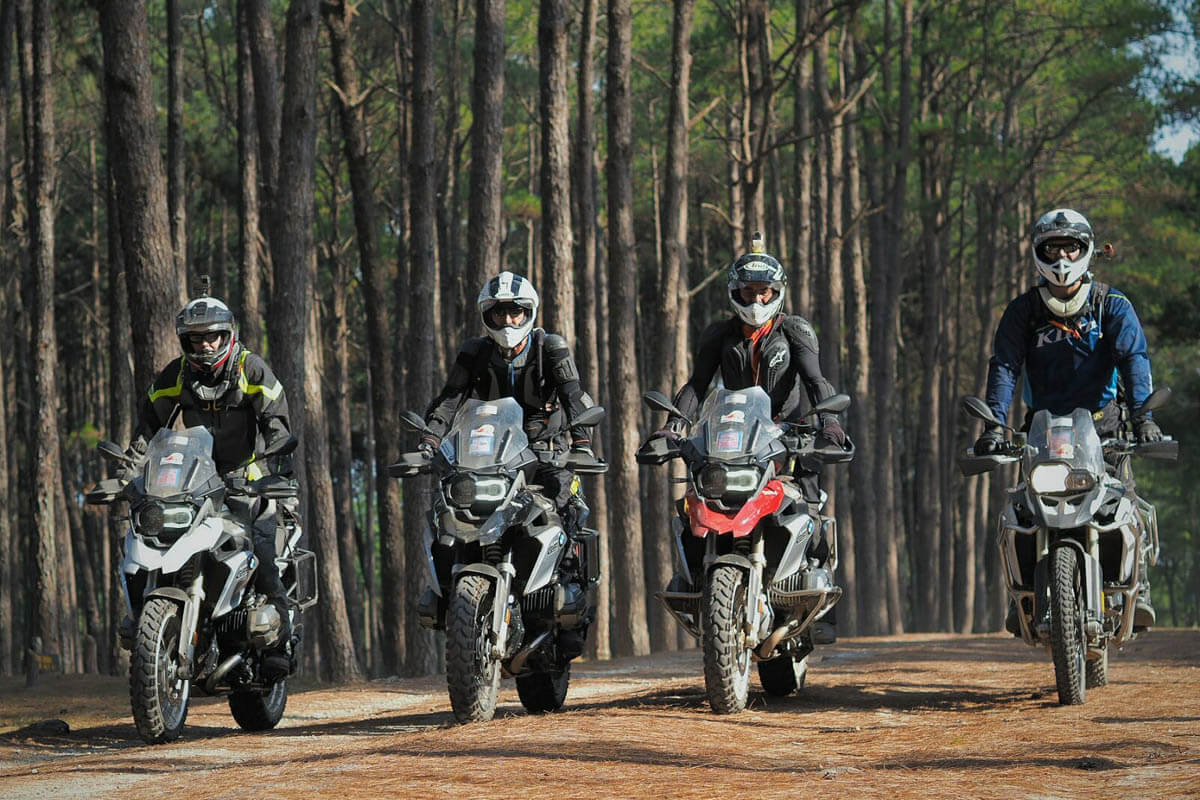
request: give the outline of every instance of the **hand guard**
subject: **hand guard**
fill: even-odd
[[[1138,443],[1145,443],[1162,441],[1164,438],[1164,434],[1158,425],[1151,419],[1143,417],[1134,421],[1133,425],[1135,437]]]
[[[975,456],[991,455],[1001,451],[1005,443],[1005,437],[1002,429],[997,427],[988,427],[984,432],[977,440],[974,445],[973,451]]]
[[[586,456],[592,459],[596,458],[595,454],[588,440],[573,441],[570,448],[571,453]]]
[[[823,420],[823,424],[820,433],[822,437],[840,447],[844,447],[847,438],[845,432],[835,417],[828,417]]]

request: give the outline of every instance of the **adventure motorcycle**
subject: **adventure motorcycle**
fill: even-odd
[[[227,497],[259,498],[277,506],[277,565],[286,588],[293,632],[291,644],[293,672],[303,629],[297,622],[300,611],[316,603],[315,555],[297,546],[301,537],[297,485],[293,480],[273,474],[255,481],[221,476],[212,457],[212,433],[200,426],[179,431],[163,428],[151,440],[143,457],[135,460],[110,441],[98,444],[101,454],[121,465],[123,477],[103,480],[85,496],[90,504],[128,503],[129,515],[120,574],[128,614],[135,623],[131,641],[130,688],[132,710],[138,734],[149,744],[176,740],[183,730],[192,686],[210,695],[227,695],[232,716],[244,730],[259,731],[273,728],[282,717],[287,697],[287,678],[266,679],[260,674],[264,652],[277,647],[282,625],[276,608],[252,588],[257,561],[253,548],[252,520],[236,519],[224,503]],[[297,440],[291,438],[273,454],[281,457],[294,450]]]
[[[1059,704],[1082,704],[1087,691],[1107,684],[1109,645],[1119,647],[1134,638],[1135,601],[1143,587],[1143,570],[1157,561],[1159,546],[1155,507],[1133,493],[1129,455],[1171,460],[1177,457],[1178,443],[1173,440],[1137,444],[1123,437],[1100,440],[1090,412],[1081,408],[1066,416],[1055,416],[1045,409],[1034,413],[1027,438],[1001,422],[979,397],[963,398],[964,413],[1014,433],[997,454],[975,455],[972,447],[958,460],[965,476],[988,472],[1001,465],[1020,461],[1019,481],[1001,511],[996,540],[1008,595],[1013,604],[1021,638],[1029,645],[1048,646],[1053,657]],[[1171,391],[1165,387],[1154,392],[1133,417],[1163,405]]]
[[[704,401],[690,438],[653,435],[638,449],[638,463],[655,466],[679,457],[687,467],[687,495],[677,503],[678,517],[671,522],[677,575],[658,598],[689,634],[702,641],[706,692],[713,711],[733,714],[746,708],[751,662],[757,662],[760,681],[768,695],[784,696],[803,686],[808,656],[814,646],[812,627],[839,601],[843,590],[833,583],[838,557],[835,519],[820,514],[826,494],[810,508],[789,472],[797,461],[813,472],[823,464],[851,461],[854,445],[819,447],[816,429],[805,423],[773,423],[769,396],[760,386],[742,390],[717,389]],[[840,393],[816,405],[806,419],[816,420],[820,414],[840,412],[849,406],[850,398]],[[643,397],[648,406],[687,419],[661,392],[649,392]]]
[[[571,660],[581,653],[586,631],[595,614],[600,557],[598,531],[585,527],[589,512],[574,478],[570,506],[563,518],[538,486],[528,483],[539,463],[523,425],[523,410],[514,398],[466,401],[434,453],[408,453],[388,469],[391,476],[401,478],[433,473],[438,481],[423,538],[429,584],[419,611],[422,626],[446,632],[446,666],[448,689],[454,715],[459,722],[486,721],[494,716],[500,677],[514,677],[522,705],[533,714],[561,709],[568,690]],[[577,473],[603,473],[608,465],[592,456],[544,451],[543,458]],[[572,423],[592,427],[602,419],[605,410],[595,405]],[[419,416],[407,411],[401,418],[415,430],[433,435]]]

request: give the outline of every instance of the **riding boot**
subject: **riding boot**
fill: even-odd
[[[1133,632],[1137,633],[1146,631],[1154,626],[1156,621],[1156,613],[1151,603],[1149,585],[1144,582],[1140,588],[1135,603],[1133,627]]]

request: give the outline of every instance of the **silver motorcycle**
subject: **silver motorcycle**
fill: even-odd
[[[1059,704],[1083,704],[1088,689],[1107,685],[1109,646],[1119,647],[1133,639],[1135,604],[1145,582],[1144,570],[1157,562],[1159,547],[1156,508],[1131,491],[1130,455],[1175,460],[1179,444],[1172,440],[1138,444],[1120,436],[1101,440],[1090,412],[1083,408],[1061,417],[1042,409],[1034,414],[1027,437],[999,421],[980,398],[966,397],[962,409],[971,416],[1012,432],[1013,438],[996,454],[976,455],[971,447],[958,461],[964,476],[985,473],[1005,464],[1020,462],[1019,481],[1001,510],[996,538],[1007,594],[1013,604],[1020,636],[1026,644],[1047,647],[1053,656]],[[1153,393],[1134,416],[1160,406],[1170,393],[1165,387]]]
[[[110,441],[99,443],[100,454],[121,465],[123,477],[102,480],[85,497],[92,504],[128,503],[129,513],[119,574],[129,616],[134,622],[130,666],[131,707],[138,734],[149,744],[176,740],[184,727],[193,686],[210,695],[227,695],[232,716],[244,730],[259,731],[273,728],[281,719],[287,700],[287,678],[267,679],[260,673],[264,651],[278,646],[282,623],[274,606],[251,587],[258,562],[253,549],[252,520],[237,519],[224,504],[227,497],[253,498],[274,505],[279,519],[276,535],[276,563],[287,591],[292,627],[293,670],[302,632],[298,613],[316,603],[315,555],[299,546],[302,533],[297,485],[293,480],[272,474],[255,481],[221,476],[211,455],[214,438],[203,426],[178,431],[166,427],[153,436],[143,457],[135,460]],[[264,455],[284,455],[296,447],[294,437],[276,452]]]
[[[433,473],[438,481],[423,538],[429,584],[419,612],[422,626],[445,631],[447,685],[453,711],[458,722],[487,721],[494,716],[500,677],[514,677],[522,705],[533,714],[561,709],[568,690],[571,659],[579,654],[587,627],[594,616],[599,575],[599,532],[585,527],[588,511],[580,492],[573,490],[567,519],[531,480],[539,461],[525,431],[522,408],[513,397],[487,401],[470,399],[459,410],[435,453],[408,453],[388,469],[392,477],[404,478]],[[603,473],[608,467],[603,461],[580,454],[542,452],[543,459],[578,473]],[[604,417],[604,409],[594,405],[571,422],[576,426],[593,426]],[[419,432],[431,433],[421,418],[408,411],[401,418]]]

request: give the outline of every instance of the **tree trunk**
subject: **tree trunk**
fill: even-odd
[[[573,339],[575,329],[575,300],[571,260],[572,238],[570,211],[570,164],[567,33],[568,4],[566,0],[541,0],[538,23],[540,91],[541,141],[541,240],[543,284],[543,323],[548,331]]]
[[[109,156],[116,184],[123,256],[127,274],[131,318],[139,321],[131,330],[137,387],[149,387],[157,371],[179,352],[172,325],[180,294],[172,253],[163,173],[150,71],[145,0],[104,0],[99,3],[100,28],[104,45],[105,92],[110,130],[108,137]]]
[[[400,450],[395,420],[395,400],[390,390],[394,382],[390,322],[391,315],[386,288],[394,279],[380,252],[374,187],[372,183],[366,119],[358,74],[352,59],[349,11],[344,2],[326,6],[325,21],[330,33],[331,51],[339,101],[338,107],[348,172],[350,178],[364,302],[367,315],[367,333],[375,439],[374,464],[381,539],[386,567],[400,570],[399,574],[386,580],[399,580],[403,574],[403,557],[397,562],[394,555],[403,550],[399,482],[385,477],[386,466],[399,458]],[[393,674],[402,662],[402,636],[391,635],[385,638],[384,666]],[[403,593],[393,590],[384,594],[384,618],[398,622],[404,618]]]
[[[257,137],[260,153],[260,213],[263,220],[268,222],[274,218],[274,198],[279,179],[281,128],[281,111],[276,39],[271,17],[269,0],[245,0],[251,64],[258,127]]]
[[[237,0],[237,138],[239,182],[239,248],[238,252],[240,285],[239,338],[250,349],[261,352],[263,343],[261,252],[262,246],[259,200],[259,149],[256,112],[254,103],[255,89],[251,64],[250,32],[248,26],[248,0]]]
[[[435,212],[434,135],[435,103],[434,97],[433,0],[413,0],[411,7],[413,46],[413,139],[409,165],[411,188],[411,240],[410,311],[413,319],[428,319],[428,309],[438,307],[438,267],[435,250],[436,230]],[[408,356],[411,366],[407,388],[410,407],[422,407],[434,394],[435,355],[438,330],[428,322],[408,328]],[[407,565],[421,564],[425,557],[419,532],[424,528],[427,503],[432,487],[428,478],[408,479],[405,489],[404,518],[407,531],[405,555]],[[411,675],[432,674],[438,662],[433,634],[419,625],[416,614],[408,614],[405,620],[407,646],[405,670]],[[426,580],[420,570],[410,569],[406,582],[407,608],[416,608]]]
[[[470,193],[468,220],[468,293],[477,292],[486,280],[501,269],[501,247],[503,238],[502,209],[504,70],[505,0],[475,0],[476,13],[474,51],[474,77],[472,89],[472,107]]]
[[[12,523],[15,506],[11,495],[12,477],[9,468],[9,457],[15,449],[8,436],[9,413],[16,410],[8,405],[8,391],[0,390],[0,676],[13,675],[15,655],[20,649],[20,640],[15,637],[13,585],[12,579],[17,576],[17,552],[20,543],[14,536],[15,527]],[[10,102],[10,76],[16,0],[0,0],[0,142],[8,142]],[[9,165],[8,148],[4,147],[0,153],[0,220],[7,224],[6,216],[9,203]],[[15,280],[0,290],[0,319],[8,324],[10,303],[15,304]],[[9,275],[17,274],[18,266],[5,238],[0,243],[0,270]],[[9,387],[5,363],[10,353],[0,354],[0,387]]]
[[[611,431],[610,486],[612,490],[610,516],[617,525],[610,526],[609,539],[613,544],[613,563],[621,565],[619,580],[615,585],[615,615],[613,635],[614,655],[640,655],[649,651],[637,464],[635,460],[640,415],[635,346],[637,332],[631,329],[628,309],[636,308],[638,279],[633,222],[631,56],[632,18],[629,0],[608,0],[607,104],[608,108],[608,158],[606,167],[609,219],[610,309],[621,309],[622,313],[610,313],[608,323],[613,414]]]
[[[594,152],[595,148],[595,120],[594,57],[596,22],[596,0],[582,0],[577,81],[577,126],[572,158],[572,193],[573,227],[575,231],[574,270],[578,282],[577,296],[583,299],[582,312],[576,316],[576,353],[583,385],[603,405],[609,400],[599,394],[601,362],[600,329],[598,325],[601,294],[598,288]],[[606,659],[610,656],[609,633],[610,590],[611,582],[607,490],[607,480],[600,478],[589,483],[589,504],[592,514],[592,524],[601,531],[601,570],[597,596],[597,610],[588,644],[588,658]],[[605,453],[603,433],[610,423],[606,422],[594,437],[593,446],[599,456]]]
[[[167,169],[167,193],[170,234],[180,306],[186,305],[188,298],[186,211],[186,162],[184,128],[183,54],[180,0],[167,0],[168,80]]]
[[[336,682],[362,678],[355,658],[340,573],[331,487],[329,483],[328,436],[321,383],[322,355],[317,336],[318,326],[315,292],[316,257],[313,239],[317,56],[319,1],[293,0],[288,12],[284,102],[281,131],[287,132],[280,142],[280,163],[271,246],[277,281],[270,308],[271,351],[281,382],[292,390],[289,398],[293,428],[300,433],[305,496],[308,500],[307,526],[318,558],[318,574],[322,605],[320,614],[322,665],[325,676]]]
[[[846,279],[849,335],[847,388],[852,392],[853,402],[847,415],[848,427],[855,438],[856,456],[849,466],[856,551],[856,563],[859,607],[859,633],[879,634],[886,619],[886,604],[880,583],[876,543],[879,532],[873,483],[875,454],[871,426],[869,377],[870,366],[868,306],[862,236],[864,211],[861,193],[857,122],[852,114],[846,117],[845,140],[846,212],[852,226],[847,232],[848,269]],[[843,48],[843,73],[852,70],[849,55],[853,48],[849,42]]]
[[[55,247],[54,232],[55,136],[52,85],[53,51],[51,21],[51,0],[33,3],[30,25],[32,64],[28,110],[31,129],[28,191],[30,261],[33,272],[32,330],[33,334],[34,410],[33,447],[30,453],[29,469],[34,478],[35,494],[31,495],[35,567],[30,586],[34,599],[32,636],[42,638],[42,653],[57,654],[66,658],[59,641],[65,632],[60,630],[58,570],[61,557],[56,542],[58,531],[69,523],[57,515],[61,498],[59,433],[56,413],[59,400],[54,278],[55,268]]]

